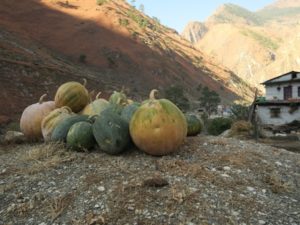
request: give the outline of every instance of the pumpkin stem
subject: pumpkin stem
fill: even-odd
[[[83,79],[83,86],[86,87],[87,83],[87,81],[84,77]]]
[[[156,94],[158,94],[158,90],[157,89],[153,89],[150,93],[149,98],[151,100],[155,100],[156,98]]]
[[[103,92],[100,92],[96,95],[96,99],[100,99],[99,98],[102,93]]]
[[[48,94],[45,94],[41,96],[39,100],[39,104],[42,104],[43,103],[45,98],[47,95]]]

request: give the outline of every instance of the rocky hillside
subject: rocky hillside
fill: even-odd
[[[229,68],[242,78],[254,85],[258,85],[263,81],[289,71],[300,69],[300,60],[298,52],[300,51],[300,35],[300,0],[280,0],[256,12],[252,12],[239,6],[232,4],[226,4],[217,9],[216,12],[203,23],[200,28],[192,24],[188,24],[182,35],[189,40],[199,49],[215,58],[216,60]],[[201,33],[201,35],[191,37],[191,33],[196,34]]]
[[[145,98],[150,89],[155,88],[164,89],[172,84],[179,84],[183,86],[190,99],[197,99],[199,95],[195,88],[200,84],[207,86],[216,91],[222,96],[223,100],[229,102],[238,98],[252,99],[253,89],[232,72],[216,63],[208,56],[195,48],[173,30],[161,25],[158,20],[148,17],[122,0],[100,1],[98,5],[95,0],[80,1],[76,0],[63,1],[55,0],[45,0],[41,1],[33,0],[24,1],[8,0],[2,0],[0,6],[0,24],[1,30],[0,41],[1,85],[4,95],[11,99],[10,104],[5,101],[1,102],[0,113],[6,115],[19,114],[26,104],[35,102],[39,95],[46,91],[51,99],[58,85],[67,80],[80,80],[84,77],[90,78],[90,89],[101,90],[109,94],[114,89],[124,86],[129,96]]]

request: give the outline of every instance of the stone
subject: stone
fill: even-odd
[[[4,136],[4,143],[9,144],[20,144],[25,142],[26,140],[25,136],[22,132],[14,131],[7,131],[5,135]]]

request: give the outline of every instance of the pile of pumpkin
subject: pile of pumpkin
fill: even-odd
[[[98,145],[101,150],[110,154],[118,154],[127,149],[130,145],[135,144],[138,148],[147,153],[153,155],[164,155],[172,152],[178,149],[187,135],[197,135],[201,130],[201,122],[194,116],[186,116],[170,101],[166,99],[156,99],[155,96],[158,90],[152,90],[150,94],[150,98],[141,103],[130,101],[123,92],[114,92],[110,97],[108,101],[99,97],[99,93],[94,101],[90,101],[90,96],[85,86],[77,82],[67,82],[60,86],[56,93],[54,101],[44,101],[45,95],[41,97],[38,103],[28,106],[24,111],[21,118],[20,123],[21,130],[29,140],[34,141],[43,139],[47,142],[65,142],[68,148],[76,150],[89,150]]]

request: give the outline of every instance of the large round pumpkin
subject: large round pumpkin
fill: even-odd
[[[61,107],[66,106],[70,107],[72,111],[76,113],[80,111],[89,103],[90,99],[89,94],[86,88],[85,89],[86,79],[83,85],[77,82],[69,82],[65,83],[59,87],[56,93],[55,98],[55,104],[57,108]]]
[[[188,127],[187,137],[188,136],[195,136],[199,134],[200,132],[201,134],[202,126],[201,121],[194,115],[189,115],[187,114],[185,115]]]
[[[67,146],[74,150],[88,150],[94,147],[95,143],[95,140],[93,134],[92,128],[92,124],[86,121],[82,121],[72,125],[67,135]]]
[[[130,139],[128,123],[123,119],[122,119],[120,115],[109,108],[105,110],[98,116],[93,125],[93,133],[96,140],[101,150],[109,154],[115,155],[125,151],[130,142]]]
[[[20,121],[20,126],[21,130],[27,138],[27,139],[32,140],[37,140],[43,138],[42,134],[41,125],[43,118],[48,115],[51,111],[55,109],[55,105],[54,101],[50,101],[44,102],[44,98],[46,97],[46,93],[45,95],[41,96],[39,102],[31,105],[26,108],[25,109],[22,114]]]
[[[89,116],[96,115],[101,115],[99,114],[109,106],[109,102],[107,100],[100,98],[99,97],[101,93],[102,92],[98,93],[95,100],[91,103],[86,106],[85,107],[81,112],[80,114],[87,115],[91,115]]]
[[[56,109],[49,113],[42,121],[41,127],[43,136],[45,141],[50,141],[52,133],[55,128],[63,119],[71,116],[72,114],[72,112],[70,108],[66,106],[64,106],[64,107]]]
[[[186,136],[187,132],[187,127],[186,120],[183,114],[177,106],[170,101],[166,99],[155,99],[155,94],[158,90],[152,90],[150,94],[150,99],[143,104],[134,114],[130,122],[130,133],[133,140],[136,146],[140,149],[149,154],[154,155],[165,155],[169,153],[173,152],[178,149],[183,142]]]

